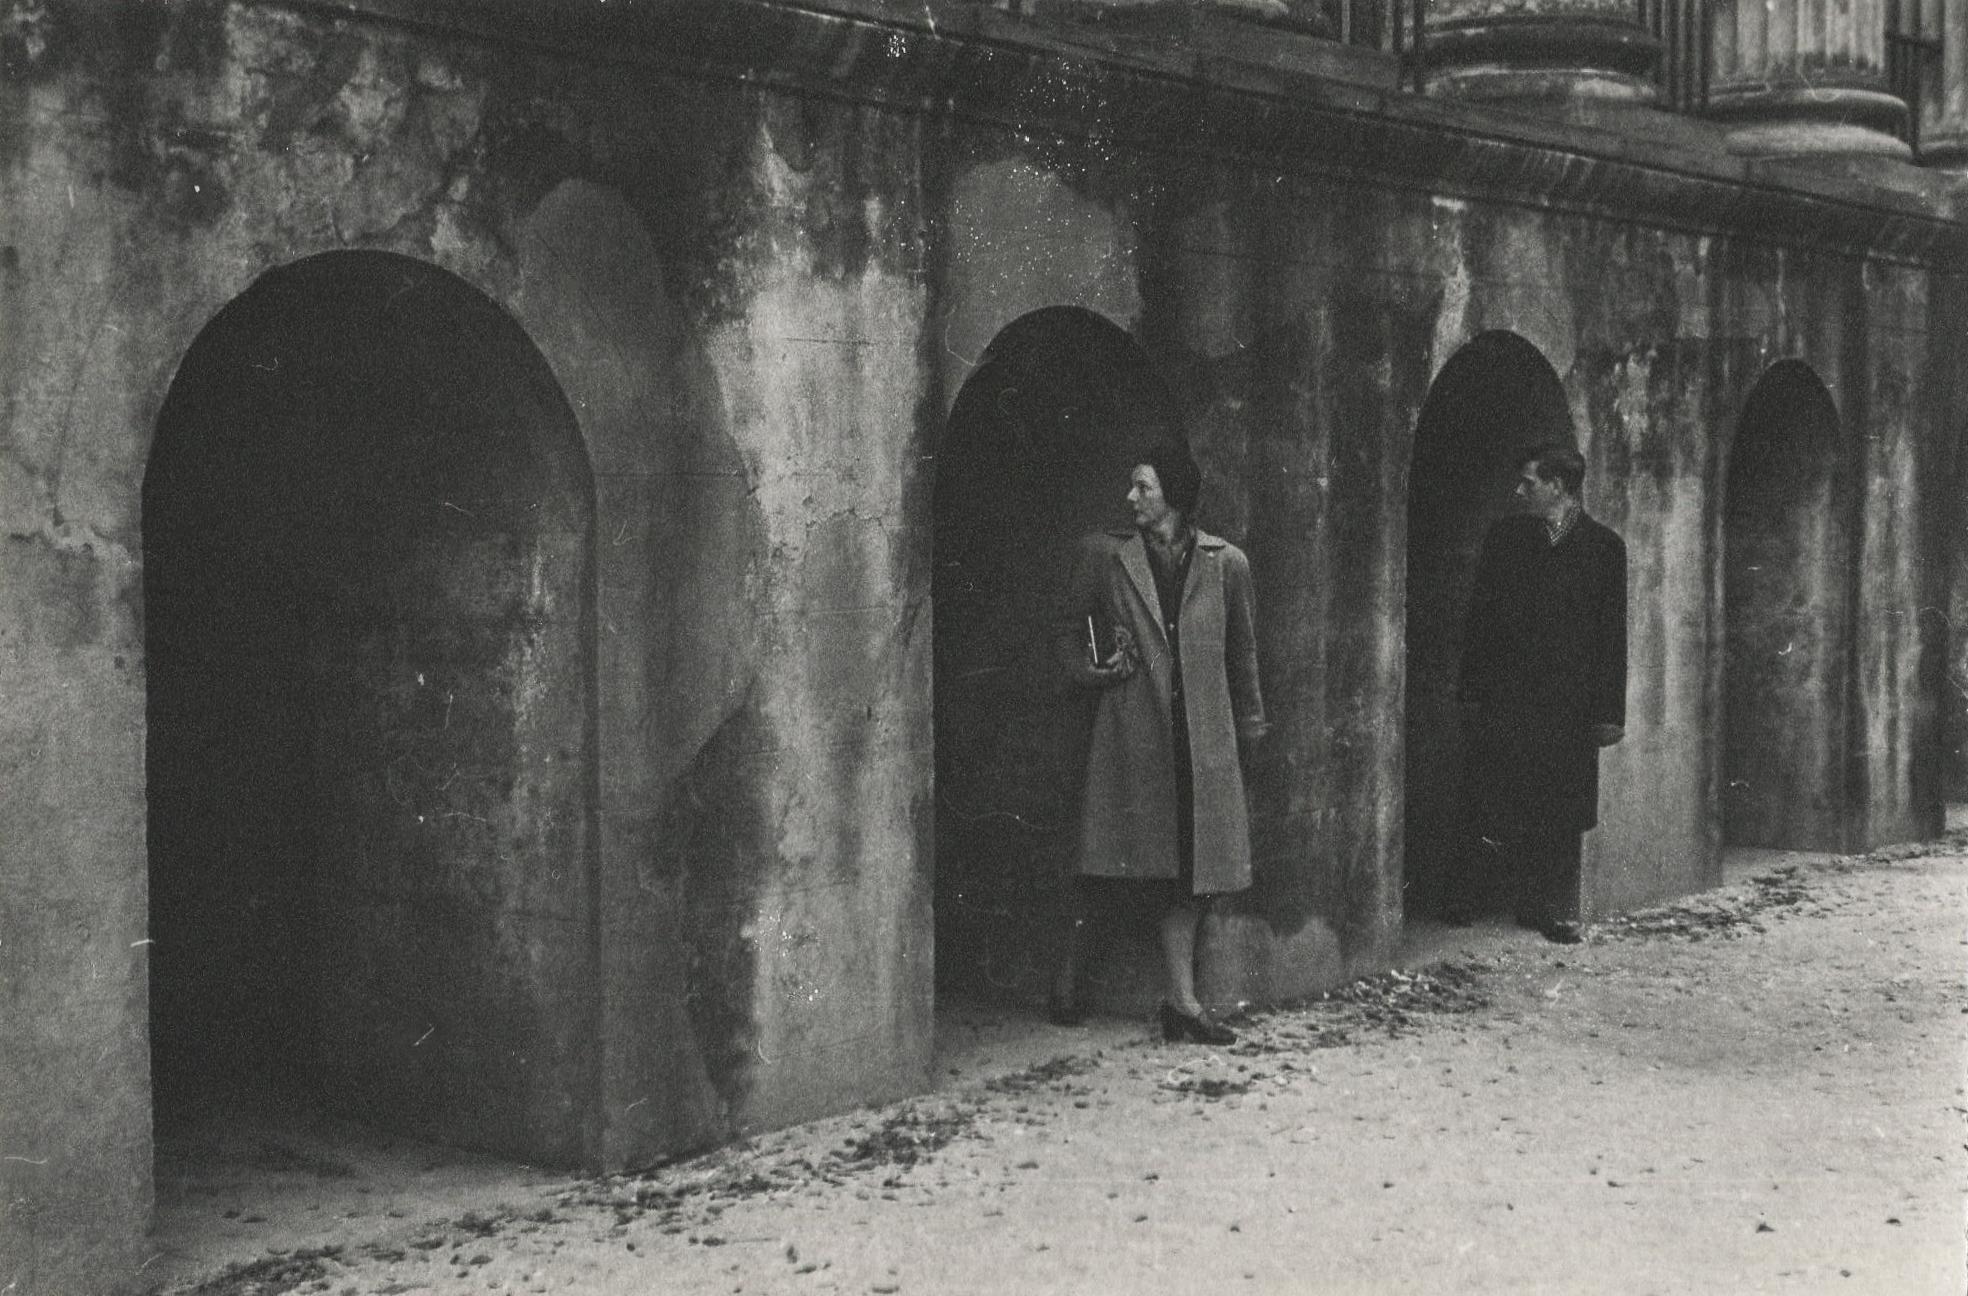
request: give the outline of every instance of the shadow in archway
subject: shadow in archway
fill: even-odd
[[[1556,373],[1534,346],[1511,332],[1481,333],[1451,357],[1431,386],[1418,421],[1409,478],[1406,616],[1406,677],[1403,901],[1406,916],[1435,918],[1451,907],[1479,913],[1494,906],[1495,898],[1481,892],[1480,872],[1466,856],[1463,791],[1463,738],[1456,695],[1466,611],[1478,556],[1489,525],[1509,510],[1518,454],[1544,443],[1575,443],[1573,423]]]
[[[1839,417],[1820,379],[1803,363],[1788,360],[1771,367],[1754,388],[1738,423],[1725,476],[1723,600],[1725,633],[1722,822],[1725,845],[1830,850],[1857,848],[1851,832],[1852,778],[1846,744],[1850,688],[1850,532],[1837,468],[1840,440]]]
[[[144,483],[153,1072],[161,1144],[232,1091],[265,1094],[402,1133],[558,1165],[591,1159],[596,1115],[592,484],[574,419],[545,363],[512,320],[461,280],[406,257],[338,252],[270,272],[218,315],[197,338],[170,387]]]
[[[936,943],[938,993],[1029,1000],[1038,995],[1058,937],[1063,889],[1072,871],[1092,698],[1065,690],[1051,647],[1057,609],[1082,534],[1129,524],[1126,475],[1142,450],[1178,434],[1173,401],[1131,336],[1091,311],[1055,306],[1021,317],[1000,333],[956,399],[938,454],[935,508]]]

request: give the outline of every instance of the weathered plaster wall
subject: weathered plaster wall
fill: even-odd
[[[490,53],[396,29],[307,20],[266,9],[36,9],[10,27],[4,113],[8,317],[6,458],[7,591],[26,600],[6,621],[5,746],[19,765],[5,807],[7,926],[7,1032],[1,1054],[8,1197],[0,1254],[18,1291],[94,1290],[132,1272],[149,1196],[138,490],[153,425],[175,368],[201,326],[266,269],[346,246],[402,251],[446,269],[511,312],[547,359],[577,417],[595,474],[599,766],[602,1094],[586,1159],[623,1164],[921,1085],[929,1047],[927,585],[900,518],[914,491],[922,296],[909,123],[870,115],[809,113],[781,99]]]
[[[1945,594],[1947,614],[1947,644],[1945,677],[1942,686],[1944,737],[1944,799],[1948,802],[1968,801],[1968,635],[1962,628],[1968,625],[1968,541],[1962,536],[1963,526],[1958,517],[1948,523],[1948,539],[1945,549],[1948,577]],[[1960,512],[1961,491],[1954,489],[1954,511]]]
[[[1936,509],[1946,507],[1953,448],[1947,429],[1960,420],[1941,404],[1952,390],[1952,378],[1935,373],[1930,363],[1930,284],[1926,276],[1898,266],[1868,266],[1854,278],[1854,296],[1863,299],[1867,329],[1852,342],[1863,451],[1857,568],[1855,668],[1858,680],[1854,739],[1859,747],[1864,846],[1935,836],[1944,820],[1939,761],[1939,675],[1945,647],[1945,552],[1937,543]],[[1958,337],[1958,321],[1942,324]]]
[[[34,122],[83,108],[66,93],[13,74],[0,80],[0,159],[8,198],[0,207],[0,264],[4,264],[4,438],[0,440],[0,699],[0,740],[7,790],[0,820],[0,1078],[0,1272],[23,1292],[76,1291],[134,1271],[150,1198],[149,1092],[145,1043],[144,710],[137,502],[144,457],[141,438],[86,435],[97,428],[138,428],[161,393],[163,378],[131,383],[137,356],[168,351],[173,332],[128,285],[125,252],[136,206],[127,194],[103,194],[113,150],[101,131],[34,129]]]
[[[1268,699],[1276,729],[1253,789],[1261,866],[1255,891],[1221,915],[1208,981],[1222,999],[1299,994],[1382,957],[1398,920],[1401,678],[1404,518],[1408,442],[1431,379],[1458,349],[1485,330],[1508,330],[1535,345],[1562,377],[1589,466],[1588,504],[1626,536],[1632,554],[1629,719],[1626,741],[1603,757],[1602,829],[1589,839],[1587,909],[1596,916],[1710,884],[1718,875],[1719,714],[1719,467],[1727,434],[1763,367],[1794,354],[1836,384],[1854,335],[1867,337],[1866,310],[1846,296],[1862,263],[1605,220],[1334,186],[1306,177],[1183,163],[1137,169],[1111,145],[1093,154],[1027,144],[1014,171],[998,158],[960,172],[955,193],[1001,192],[988,242],[966,223],[944,298],[962,336],[983,338],[1037,304],[1033,283],[1051,284],[1054,304],[1132,303],[1108,289],[1119,249],[1138,262],[1140,336],[1174,385],[1211,486],[1206,522],[1244,543],[1256,567]],[[1866,748],[1888,767],[1872,808],[1846,803],[1831,812],[1849,822],[1886,813],[1911,791],[1924,740],[1919,726],[1877,733]],[[1889,679],[1872,687],[1874,713],[1898,715],[1918,652],[1888,634]],[[1886,601],[1919,570],[1906,558],[1880,551]],[[1100,212],[1123,231],[1101,241],[1073,232]],[[1049,166],[1052,188],[1028,179]],[[1826,520],[1841,537],[1854,521]]]
[[[738,916],[754,962],[749,990],[758,1059],[745,1120],[779,1123],[912,1089],[924,1081],[930,1035],[927,889],[930,833],[927,574],[912,514],[928,496],[915,429],[923,385],[916,344],[925,324],[912,129],[908,122],[854,114],[818,115],[784,103],[760,121],[745,180],[758,203],[753,226],[731,262],[738,293],[706,341],[763,533],[759,554],[773,593],[753,610],[763,655],[752,701],[769,737],[764,749],[732,753],[766,794],[759,891]]]
[[[1706,513],[1712,493],[1712,390],[1707,366],[1718,324],[1698,303],[1714,271],[1705,241],[1635,230],[1607,260],[1618,279],[1590,301],[1596,336],[1582,349],[1573,397],[1588,463],[1587,506],[1624,536],[1629,558],[1629,666],[1626,737],[1601,755],[1601,827],[1588,837],[1585,907],[1593,917],[1711,884],[1719,878],[1713,795],[1714,739],[1706,666],[1716,625],[1707,602],[1716,560]],[[1640,302],[1623,299],[1651,260],[1667,271]],[[1579,255],[1571,262],[1585,281],[1593,274],[1590,257]]]
[[[202,325],[268,268],[348,246],[401,252],[442,268],[510,313],[547,362],[575,416],[593,475],[599,1092],[588,1159],[617,1165],[921,1085],[930,1041],[932,467],[946,413],[992,337],[1036,307],[1076,305],[1132,329],[1181,404],[1209,482],[1205,524],[1242,542],[1256,569],[1261,661],[1275,728],[1253,782],[1258,885],[1218,915],[1205,975],[1213,999],[1293,996],[1386,961],[1400,922],[1405,509],[1410,439],[1433,377],[1472,337],[1504,329],[1534,345],[1561,379],[1591,470],[1589,505],[1624,534],[1633,557],[1628,740],[1607,757],[1587,882],[1594,915],[1697,887],[1717,877],[1718,439],[1769,362],[1795,356],[1822,378],[1864,451],[1856,697],[1867,839],[1921,832],[1931,821],[1930,647],[1904,628],[1920,607],[1927,443],[1953,407],[1925,395],[1934,302],[1924,271],[1539,198],[1592,174],[1512,144],[1443,147],[1443,174],[1520,177],[1522,202],[1382,186],[1345,156],[1362,116],[1296,152],[1211,161],[1168,123],[1131,116],[1147,83],[1026,87],[1031,119],[1080,113],[1067,142],[993,122],[994,107],[926,113],[440,37],[420,29],[260,8],[60,5],[9,8],[0,104],[0,298],[5,427],[0,429],[0,747],[9,763],[0,806],[0,1139],[0,1270],[25,1293],[101,1288],[132,1271],[148,1196],[139,491],[151,432],[175,367]]]

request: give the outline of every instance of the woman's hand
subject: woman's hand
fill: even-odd
[[[1114,649],[1111,654],[1097,660],[1092,659],[1093,637],[1093,621],[1089,617],[1086,640],[1074,652],[1063,638],[1060,642],[1062,649],[1073,653],[1067,660],[1068,675],[1078,687],[1093,689],[1107,688],[1128,680],[1138,670],[1133,636],[1124,625],[1117,625],[1112,632]]]
[[[1089,664],[1085,669],[1085,679],[1091,686],[1106,687],[1128,680],[1135,672],[1135,665],[1131,655],[1122,648],[1097,665]]]

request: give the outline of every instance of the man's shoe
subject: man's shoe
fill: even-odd
[[[1216,1021],[1207,1011],[1194,1016],[1182,1012],[1164,1002],[1160,1007],[1159,1018],[1164,1040],[1170,1042],[1192,1042],[1217,1045],[1228,1045],[1236,1042],[1237,1036],[1233,1031]]]

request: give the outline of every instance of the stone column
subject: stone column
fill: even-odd
[[[1427,89],[1433,94],[1461,99],[1520,101],[1593,101],[1651,105],[1658,97],[1652,73],[1661,53],[1659,43],[1641,21],[1639,0],[1432,0],[1426,22]]]
[[[1923,17],[1936,25],[1922,30],[1939,30],[1942,47],[1942,81],[1923,96],[1919,159],[1925,165],[1954,172],[1968,172],[1968,0],[1922,0]]]
[[[1730,150],[1752,156],[1909,157],[1910,151],[1895,133],[1904,121],[1908,105],[1888,92],[1886,70],[1886,0],[1713,0],[1712,59],[1708,115],[1727,126]]]

